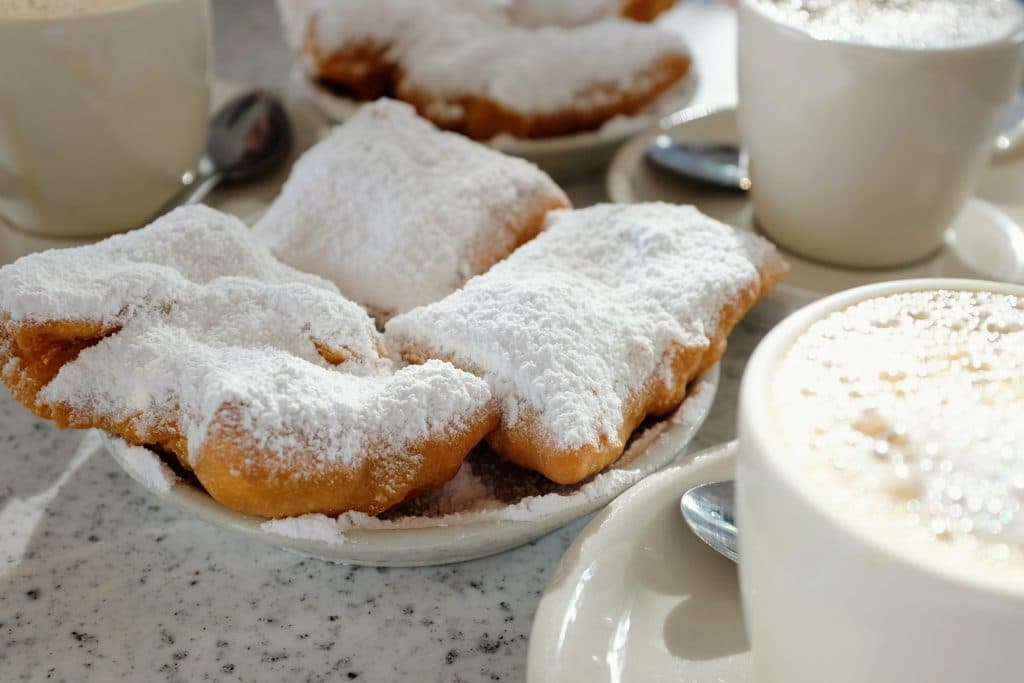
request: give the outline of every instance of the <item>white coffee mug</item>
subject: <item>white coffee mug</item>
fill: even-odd
[[[1004,118],[1021,79],[1024,32],[973,45],[929,48],[895,47],[820,39],[764,13],[754,0],[740,0],[738,18],[738,120],[743,144],[749,157],[753,207],[758,224],[771,239],[802,256],[838,265],[857,267],[893,267],[924,259],[943,247],[945,233],[974,189],[978,176],[990,157]]]
[[[88,0],[83,0],[84,13],[33,18],[0,18],[0,218],[17,230],[52,236],[98,236],[131,229],[149,221],[182,186],[182,176],[193,170],[202,154],[207,129],[210,18],[207,0],[145,0],[90,10]]]
[[[923,558],[843,510],[837,510],[817,485],[821,479],[801,471],[781,438],[773,404],[772,375],[791,346],[814,322],[861,301],[898,292],[939,289],[984,290],[1024,296],[1024,288],[1002,283],[935,279],[881,283],[843,292],[822,300],[790,316],[761,342],[746,368],[740,392],[737,502],[741,585],[745,617],[758,683],[926,683],[1006,682],[1022,680],[1019,654],[1024,615],[1024,576],[1014,583],[953,567],[933,558]]]

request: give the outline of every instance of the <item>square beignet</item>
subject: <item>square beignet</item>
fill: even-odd
[[[755,235],[739,231],[704,216],[694,208],[659,204],[601,205],[581,210],[552,212],[543,233],[487,272],[445,299],[391,319],[384,337],[411,362],[442,358],[487,380],[501,407],[501,422],[487,441],[496,452],[561,484],[575,483],[595,474],[620,456],[632,431],[649,415],[664,415],[680,406],[689,382],[720,359],[731,328],[787,269],[770,243]]]
[[[3,381],[24,405],[61,426],[108,429],[132,443],[170,452],[223,506],[264,517],[350,510],[378,513],[420,491],[441,485],[456,473],[463,458],[497,421],[486,383],[445,363],[394,369],[371,318],[359,306],[340,295],[330,283],[277,262],[240,221],[202,206],[175,210],[148,227],[89,246],[30,255],[0,270],[0,358]]]
[[[417,116],[411,107],[388,99],[366,106],[298,160],[280,195],[253,229],[285,263],[333,281],[345,295],[384,318],[440,299],[500,260],[541,230],[546,212],[570,205],[564,193],[547,175],[528,162],[506,156],[457,135],[441,131]]]

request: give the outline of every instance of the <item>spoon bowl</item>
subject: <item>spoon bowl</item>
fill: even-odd
[[[655,165],[672,173],[694,180],[725,188],[744,191],[751,189],[751,182],[747,172],[747,164],[741,149],[736,145],[727,142],[709,143],[685,143],[674,141],[669,135],[663,134],[657,136],[647,150],[647,158]]]
[[[197,173],[190,176],[184,190],[169,202],[161,213],[181,205],[201,202],[219,184],[247,181],[268,173],[276,168],[286,159],[292,144],[292,130],[284,105],[275,95],[262,90],[254,90],[236,96],[223,105],[211,120],[204,157],[201,161]]]
[[[282,103],[277,97],[263,90],[256,90],[241,95],[229,101],[212,118],[206,153],[214,169],[222,174],[224,182],[239,182],[261,175],[273,169],[287,156],[291,143],[291,128]]]
[[[685,492],[680,501],[682,516],[695,535],[716,551],[733,561],[738,563],[737,532],[734,502],[735,490],[734,481],[718,481],[703,484],[692,488]]]

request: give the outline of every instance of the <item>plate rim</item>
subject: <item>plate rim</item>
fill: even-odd
[[[579,533],[561,558],[544,588],[531,625],[527,656],[526,683],[561,683],[557,671],[550,670],[547,665],[560,650],[565,635],[561,629],[563,615],[566,611],[566,590],[559,590],[560,586],[578,586],[584,582],[591,565],[587,558],[593,555],[593,549],[587,550],[585,546],[601,546],[596,541],[604,532],[606,525],[619,523],[620,517],[633,506],[643,503],[647,497],[653,496],[664,481],[683,477],[691,470],[698,467],[733,467],[740,447],[736,439],[714,445],[693,454],[683,461],[670,465],[638,482],[599,512]],[[684,493],[680,488],[678,497]]]
[[[720,380],[720,365],[716,363],[698,379],[697,389],[688,396],[669,420],[685,410],[696,411],[693,417],[668,426],[645,449],[644,454],[654,449],[657,458],[639,469],[645,470],[637,481],[617,487],[610,493],[582,500],[580,504],[564,508],[534,520],[481,520],[465,523],[413,528],[358,529],[345,533],[346,541],[341,543],[295,538],[262,529],[260,525],[268,520],[229,510],[217,503],[205,493],[179,480],[166,491],[152,485],[125,464],[126,441],[101,430],[108,451],[125,472],[151,494],[181,511],[215,526],[303,555],[343,564],[397,567],[428,566],[461,562],[488,556],[514,548],[546,535],[605,506],[618,496],[657,473],[676,459],[692,440],[709,415],[715,401]]]

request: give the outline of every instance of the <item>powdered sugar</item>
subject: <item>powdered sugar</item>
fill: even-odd
[[[157,493],[166,494],[180,481],[178,477],[168,465],[163,462],[157,454],[146,448],[132,445],[117,437],[109,437],[119,442],[113,451],[118,462],[129,473],[132,478],[141,483],[148,489]]]
[[[37,253],[0,269],[0,308],[15,322],[39,320],[85,320],[109,325],[121,322],[139,306],[152,308],[191,297],[195,285],[201,285],[223,276],[251,277],[270,283],[296,282],[335,292],[333,285],[315,276],[300,272],[280,263],[264,248],[253,240],[247,227],[239,219],[202,206],[189,206],[172,211],[145,229],[111,237],[95,245]]]
[[[427,4],[411,0],[368,0],[344,2],[323,2],[310,11],[316,19],[318,50],[327,54],[348,46],[372,44],[385,48],[386,58],[400,67],[403,85],[441,100],[477,97],[494,101],[514,111],[536,114],[588,109],[605,103],[611,90],[643,90],[646,86],[638,79],[662,57],[669,54],[687,55],[686,47],[679,36],[656,26],[612,18],[569,29],[553,26],[531,29],[512,24],[499,12],[479,2],[452,0]]]
[[[432,436],[444,436],[450,427],[483,410],[491,397],[484,382],[443,362],[396,370],[380,353],[382,343],[371,318],[360,307],[336,293],[330,284],[277,263],[240,222],[204,208],[191,207],[177,211],[147,228],[88,247],[29,256],[0,271],[5,304],[23,320],[99,320],[116,322],[116,328],[64,366],[36,397],[41,405],[61,405],[82,416],[98,415],[118,423],[130,421],[138,434],[174,430],[188,438],[188,457],[194,465],[211,430],[230,428],[250,441],[240,445],[271,459],[260,466],[296,477],[337,463],[355,464],[371,449],[401,467],[405,447]]]
[[[620,92],[643,91],[649,87],[642,77],[662,57],[668,54],[687,54],[679,36],[655,26],[619,19],[610,19],[571,29],[549,26],[536,29],[525,29],[508,25],[497,28],[460,15],[460,21],[446,22],[445,30],[421,31],[410,44],[403,59],[403,80],[418,90],[440,98],[483,97],[520,112],[535,114],[589,109],[607,104]]]
[[[440,131],[417,115],[409,105],[384,99],[363,108],[325,140],[310,150],[297,162],[281,194],[254,229],[285,262],[334,281],[346,295],[385,316],[440,299],[515,246],[524,221],[540,206],[569,202],[550,178],[528,162],[507,157],[455,134]]]
[[[454,493],[448,484],[436,496],[442,506],[450,506],[450,511],[435,515],[427,514],[389,518],[377,517],[358,512],[348,512],[334,518],[319,514],[270,520],[262,523],[260,528],[267,532],[298,539],[313,540],[335,544],[344,543],[349,532],[357,530],[418,529],[507,521],[530,522],[561,513],[576,506],[601,505],[642,478],[639,473],[620,470],[608,470],[571,492],[556,492],[523,497],[514,503],[505,503],[479,478],[473,473],[473,464],[466,463],[460,473],[464,485],[479,490],[473,498],[463,499],[461,505],[445,498]]]
[[[755,235],[734,230],[699,213],[696,209],[659,203],[627,206],[601,205],[582,210],[552,212],[544,233],[446,299],[391,319],[385,334],[399,348],[452,359],[457,365],[481,372],[502,404],[503,428],[515,427],[525,408],[535,412],[541,428],[556,449],[573,449],[607,440],[617,444],[627,402],[645,387],[655,373],[666,370],[665,360],[674,348],[708,349],[722,309],[748,288],[760,284],[759,267],[767,266],[775,253],[771,245]]]

